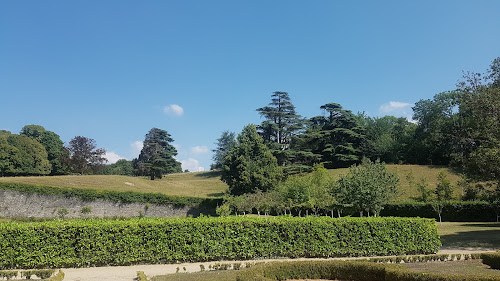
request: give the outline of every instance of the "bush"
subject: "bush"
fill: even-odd
[[[481,254],[481,258],[483,261],[483,263],[489,265],[491,268],[496,269],[500,269],[500,252],[496,252],[494,253],[483,253]]]
[[[0,271],[0,278],[7,278],[5,279],[9,280],[13,278],[17,277],[18,273],[18,271]]]
[[[326,217],[310,217],[304,218],[282,217],[258,218],[236,217],[209,218],[208,217],[167,219],[151,218],[120,220],[95,219],[23,223],[9,222],[0,224],[0,239],[3,253],[0,257],[0,268],[80,267],[85,266],[118,265],[127,265],[141,263],[157,263],[192,262],[227,259],[231,260],[280,257],[320,257],[361,256],[435,253],[441,246],[437,232],[436,222],[428,219],[412,218],[347,218],[333,219]]]
[[[260,264],[247,269],[242,270],[237,276],[237,281],[264,281],[294,279],[319,279],[338,280],[365,281],[500,281],[500,276],[483,276],[461,275],[447,275],[417,272],[413,271],[409,268],[394,264],[375,264],[367,262],[353,261],[297,261],[295,262],[276,262],[264,264]]]

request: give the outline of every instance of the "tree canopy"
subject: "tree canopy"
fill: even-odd
[[[272,155],[271,151],[267,148],[262,139],[257,132],[255,125],[247,125],[237,137],[237,143],[225,158],[224,164],[222,169],[221,180],[228,184],[229,188],[229,192],[233,195],[239,195],[247,193],[253,193],[259,191],[268,191],[280,181],[282,177],[282,171],[278,166],[276,158]]]
[[[177,154],[177,151],[171,143],[174,141],[168,133],[167,131],[156,128],[152,128],[146,135],[143,143],[143,147],[138,158],[133,160],[134,171],[136,175],[145,176],[149,176],[152,181],[157,178],[161,179],[165,174],[182,172],[181,163],[174,158]]]
[[[81,136],[75,136],[69,143],[67,148],[70,154],[70,162],[72,171],[76,173],[83,174],[96,173],[107,160],[104,156],[106,152],[104,148],[97,148],[95,140],[93,139]]]

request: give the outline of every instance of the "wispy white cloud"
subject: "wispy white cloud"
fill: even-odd
[[[189,158],[186,160],[182,160],[180,161],[182,165],[182,170],[188,170],[191,172],[197,172],[206,170],[201,166],[200,165],[199,161],[193,158]]]
[[[202,154],[209,153],[209,151],[208,147],[204,146],[195,146],[190,149],[190,150],[192,154]]]
[[[131,144],[133,158],[134,158],[138,157],[143,147],[143,142],[141,141],[136,141]]]
[[[412,112],[412,108],[413,104],[403,102],[391,101],[388,103],[386,103],[380,106],[379,111],[380,113],[384,114],[388,114],[396,116],[405,117],[411,120]]]
[[[109,164],[113,164],[117,162],[117,161],[121,159],[125,159],[125,158],[118,155],[114,152],[106,152],[105,156],[104,156],[108,161]]]
[[[170,104],[172,105],[165,106],[163,110],[167,115],[180,116],[182,116],[184,113],[184,109],[180,106],[176,104]]]

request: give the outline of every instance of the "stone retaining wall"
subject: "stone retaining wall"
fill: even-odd
[[[55,218],[62,217],[66,218],[111,217],[137,217],[141,216],[150,217],[184,217],[189,215],[196,216],[200,215],[200,210],[198,206],[184,206],[179,208],[168,204],[164,205],[140,203],[120,203],[104,200],[86,201],[76,198],[69,198],[52,195],[34,194],[24,193],[16,191],[4,190],[0,190],[0,217],[8,218],[21,217],[46,218]],[[86,213],[81,210],[91,210]]]

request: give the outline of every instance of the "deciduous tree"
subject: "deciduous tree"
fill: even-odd
[[[106,150],[102,148],[97,148],[95,140],[93,139],[81,136],[75,136],[69,143],[67,148],[70,153],[70,158],[71,168],[74,173],[85,174],[96,172],[107,160],[104,156],[106,152]]]

